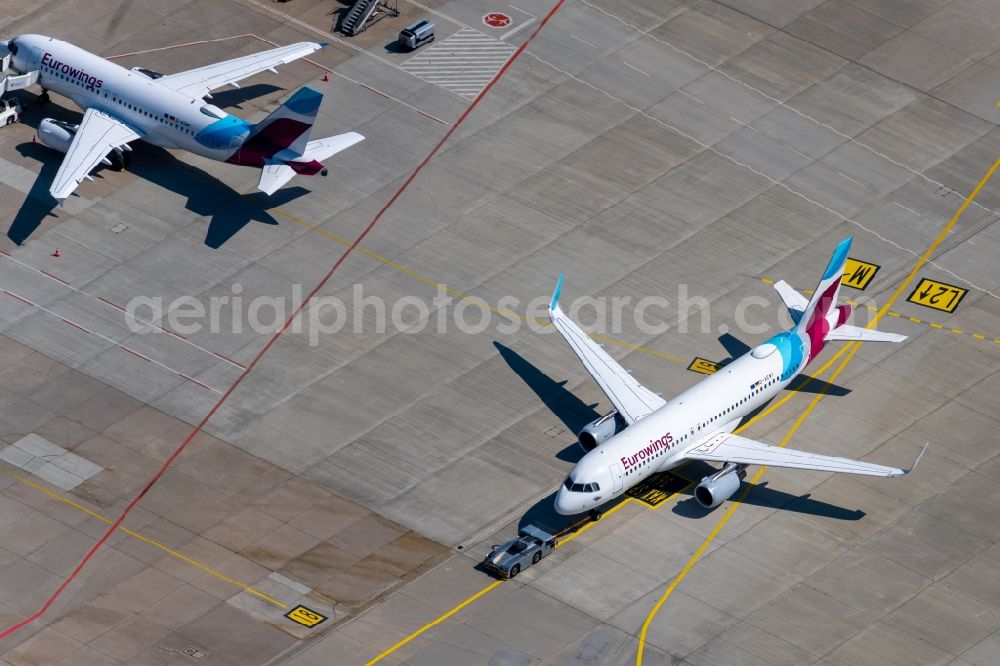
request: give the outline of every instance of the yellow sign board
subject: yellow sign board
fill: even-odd
[[[702,374],[712,374],[719,370],[719,365],[712,361],[696,356],[686,369]]]
[[[848,257],[846,261],[844,273],[841,284],[860,290],[864,290],[874,277],[881,266]]]
[[[907,301],[920,305],[948,313],[953,313],[968,291],[967,289],[922,277],[921,281],[907,299]]]
[[[297,623],[310,628],[317,626],[329,618],[309,609],[302,605],[298,605],[285,615],[285,617]]]

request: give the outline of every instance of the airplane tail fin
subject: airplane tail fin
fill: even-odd
[[[850,317],[853,308],[849,304],[837,305],[842,278],[852,238],[848,237],[838,244],[816,290],[809,301],[782,280],[773,285],[785,303],[795,323],[795,331],[808,335],[812,343],[812,355],[818,354],[824,342],[836,340],[849,341],[874,341],[897,342],[905,340],[906,336],[859,327],[845,323]]]
[[[796,331],[807,333],[814,343],[825,339],[829,331],[844,323],[851,313],[851,306],[836,307],[840,286],[852,240],[849,236],[838,244],[828,264],[816,289],[796,324]]]
[[[281,153],[291,156],[301,156],[305,151],[314,122],[323,97],[322,93],[309,87],[303,87],[262,121],[255,125],[242,149],[246,150],[251,147],[259,150],[268,157]]]

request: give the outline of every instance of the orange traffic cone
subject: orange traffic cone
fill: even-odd
[[[322,77],[322,82],[328,82],[330,81],[329,76],[327,72],[325,72],[323,78]]]
[[[56,248],[53,254],[52,255],[53,257],[58,258],[62,256],[59,248]]]

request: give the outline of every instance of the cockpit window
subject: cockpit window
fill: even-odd
[[[587,493],[592,492],[596,492],[600,490],[599,484],[595,483],[581,484],[583,483],[573,483],[571,479],[567,478],[564,484],[567,490],[574,492]]]

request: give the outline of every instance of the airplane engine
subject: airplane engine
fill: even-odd
[[[578,441],[585,452],[591,451],[599,446],[619,432],[624,429],[618,417],[617,411],[612,411],[587,425],[578,433]]]
[[[694,490],[694,497],[701,506],[707,509],[715,508],[735,494],[746,475],[745,466],[729,464],[722,470],[712,475],[704,477]]]
[[[39,142],[48,147],[63,153],[67,152],[80,125],[76,125],[48,118],[43,118],[39,124],[37,132]]]

